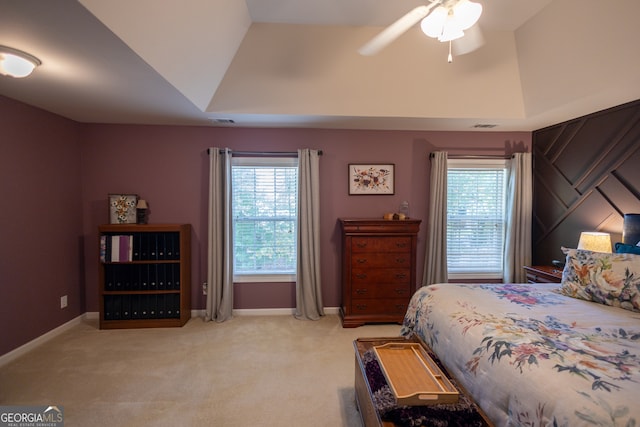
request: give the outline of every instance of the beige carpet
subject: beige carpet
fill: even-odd
[[[354,358],[352,342],[359,337],[399,336],[400,325],[367,325],[359,328],[342,329],[338,315],[329,315],[319,321],[299,321],[290,316],[241,316],[224,323],[205,323],[200,319],[193,319],[182,328],[115,330],[97,330],[97,321],[80,324],[0,369],[0,405],[59,405],[64,407],[65,426],[306,426],[362,426],[354,399]]]

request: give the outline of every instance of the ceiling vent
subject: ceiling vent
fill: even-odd
[[[215,118],[210,120],[213,122],[211,123],[218,124],[235,124],[235,122],[233,119]]]
[[[472,126],[473,128],[482,129],[488,129],[497,127],[497,124],[485,124],[479,123]]]

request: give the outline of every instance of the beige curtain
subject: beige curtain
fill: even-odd
[[[444,283],[448,282],[447,267],[447,157],[447,152],[434,152],[430,154],[431,162],[429,216],[427,243],[422,286],[438,283]]]
[[[210,168],[209,183],[208,243],[208,271],[207,275],[208,289],[206,300],[206,307],[205,320],[221,322],[232,318],[233,304],[233,266],[232,255],[233,251],[232,238],[231,193],[231,152],[228,148],[223,150],[214,147],[209,149]]]
[[[505,246],[503,280],[506,283],[526,283],[526,276],[522,266],[531,264],[532,232],[532,206],[533,192],[532,169],[532,153],[515,153],[510,163],[509,170],[507,194],[507,227],[505,235]]]
[[[296,302],[295,317],[299,319],[317,320],[324,315],[320,267],[320,230],[319,187],[319,154],[318,150],[302,149],[298,151],[298,225],[297,246],[298,252],[296,290]]]

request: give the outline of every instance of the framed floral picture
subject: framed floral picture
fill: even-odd
[[[394,195],[394,164],[348,164],[349,182],[349,195]]]
[[[136,209],[138,196],[134,194],[108,194],[109,202],[110,224],[135,224],[137,219],[136,214]]]

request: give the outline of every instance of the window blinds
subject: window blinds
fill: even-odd
[[[495,273],[502,274],[505,224],[505,178],[506,174],[504,166],[483,166],[479,167],[467,167],[455,168],[449,167],[448,172],[447,227],[447,254],[448,272],[453,273]]]
[[[283,159],[284,163],[272,158],[270,159],[258,159],[253,164],[247,159],[243,159],[232,166],[232,197],[234,252],[234,274],[295,274],[296,268],[297,197],[297,163],[293,164],[298,159]],[[272,165],[264,165],[267,161]]]

